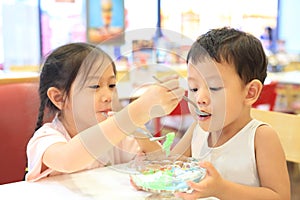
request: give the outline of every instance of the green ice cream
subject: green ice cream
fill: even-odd
[[[167,158],[168,157],[170,153],[171,146],[173,142],[175,137],[175,133],[173,132],[171,132],[166,135],[166,139],[164,143],[163,144],[163,149],[166,153]]]

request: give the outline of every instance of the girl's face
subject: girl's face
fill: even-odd
[[[226,131],[226,127],[230,126],[240,120],[241,114],[244,108],[245,90],[244,84],[236,72],[233,66],[223,62],[222,64],[211,61],[206,61],[208,62],[199,63],[195,65],[188,63],[188,77],[189,97],[196,102],[200,110],[210,114],[207,116],[197,116],[191,107],[190,108],[193,115],[205,131],[217,131],[221,130]]]
[[[113,67],[109,62],[105,65],[102,63],[105,67],[100,66],[102,70],[98,70],[96,68],[90,72],[85,82],[80,81],[82,75],[78,75],[75,80],[72,86],[70,97],[65,104],[64,115],[65,124],[65,128],[67,123],[68,128],[68,132],[73,136],[79,132],[84,130],[106,119],[105,114],[112,110],[112,102],[118,100],[116,89],[116,76],[113,69]]]

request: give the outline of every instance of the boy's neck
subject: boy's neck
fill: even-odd
[[[252,119],[249,111],[249,114],[246,114],[237,118],[239,119],[226,126],[221,130],[213,132],[210,132],[208,139],[208,143],[209,147],[216,147],[220,146],[224,144],[237,134],[241,130],[249,123]]]

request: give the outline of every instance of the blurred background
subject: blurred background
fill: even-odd
[[[201,0],[139,0],[64,0],[2,0],[0,4],[0,62],[2,70],[9,71],[37,71],[42,57],[54,48],[66,43],[79,41],[100,42],[106,39],[107,35],[111,35],[130,30],[146,28],[155,28],[159,24],[162,28],[172,30],[193,39],[212,28],[224,26],[231,26],[251,33],[261,39],[269,56],[273,56],[272,62],[273,70],[281,70],[279,65],[285,65],[291,62],[299,61],[300,45],[299,35],[300,27],[296,25],[299,18],[300,1],[294,0],[213,0],[209,1]],[[275,58],[275,53],[288,53],[289,57]],[[117,50],[124,41],[120,39],[113,44]],[[147,40],[152,38],[143,38]]]

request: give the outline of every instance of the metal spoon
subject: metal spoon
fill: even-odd
[[[151,134],[149,130],[142,128],[137,128],[136,131],[139,132],[148,137],[150,141],[156,141],[164,139],[166,137],[165,135],[163,136],[155,137]],[[104,117],[108,118],[110,116],[105,112],[101,112],[101,113]]]
[[[141,128],[138,128],[137,131],[145,135],[149,138],[150,141],[156,141],[164,139],[166,137],[165,135],[157,137],[153,136],[150,132],[149,130]]]
[[[192,101],[192,100],[185,96],[183,96],[183,100],[184,100],[189,103],[193,106],[194,106],[195,112],[197,115],[202,116],[208,116],[209,114],[200,110],[199,109],[195,102]],[[156,77],[157,76],[152,76],[154,79],[160,83],[161,83],[163,82]]]
[[[195,110],[195,113],[200,116],[208,116],[209,114],[200,110],[199,109],[197,106],[192,100],[185,96],[183,96],[183,99],[189,103],[194,106]]]

